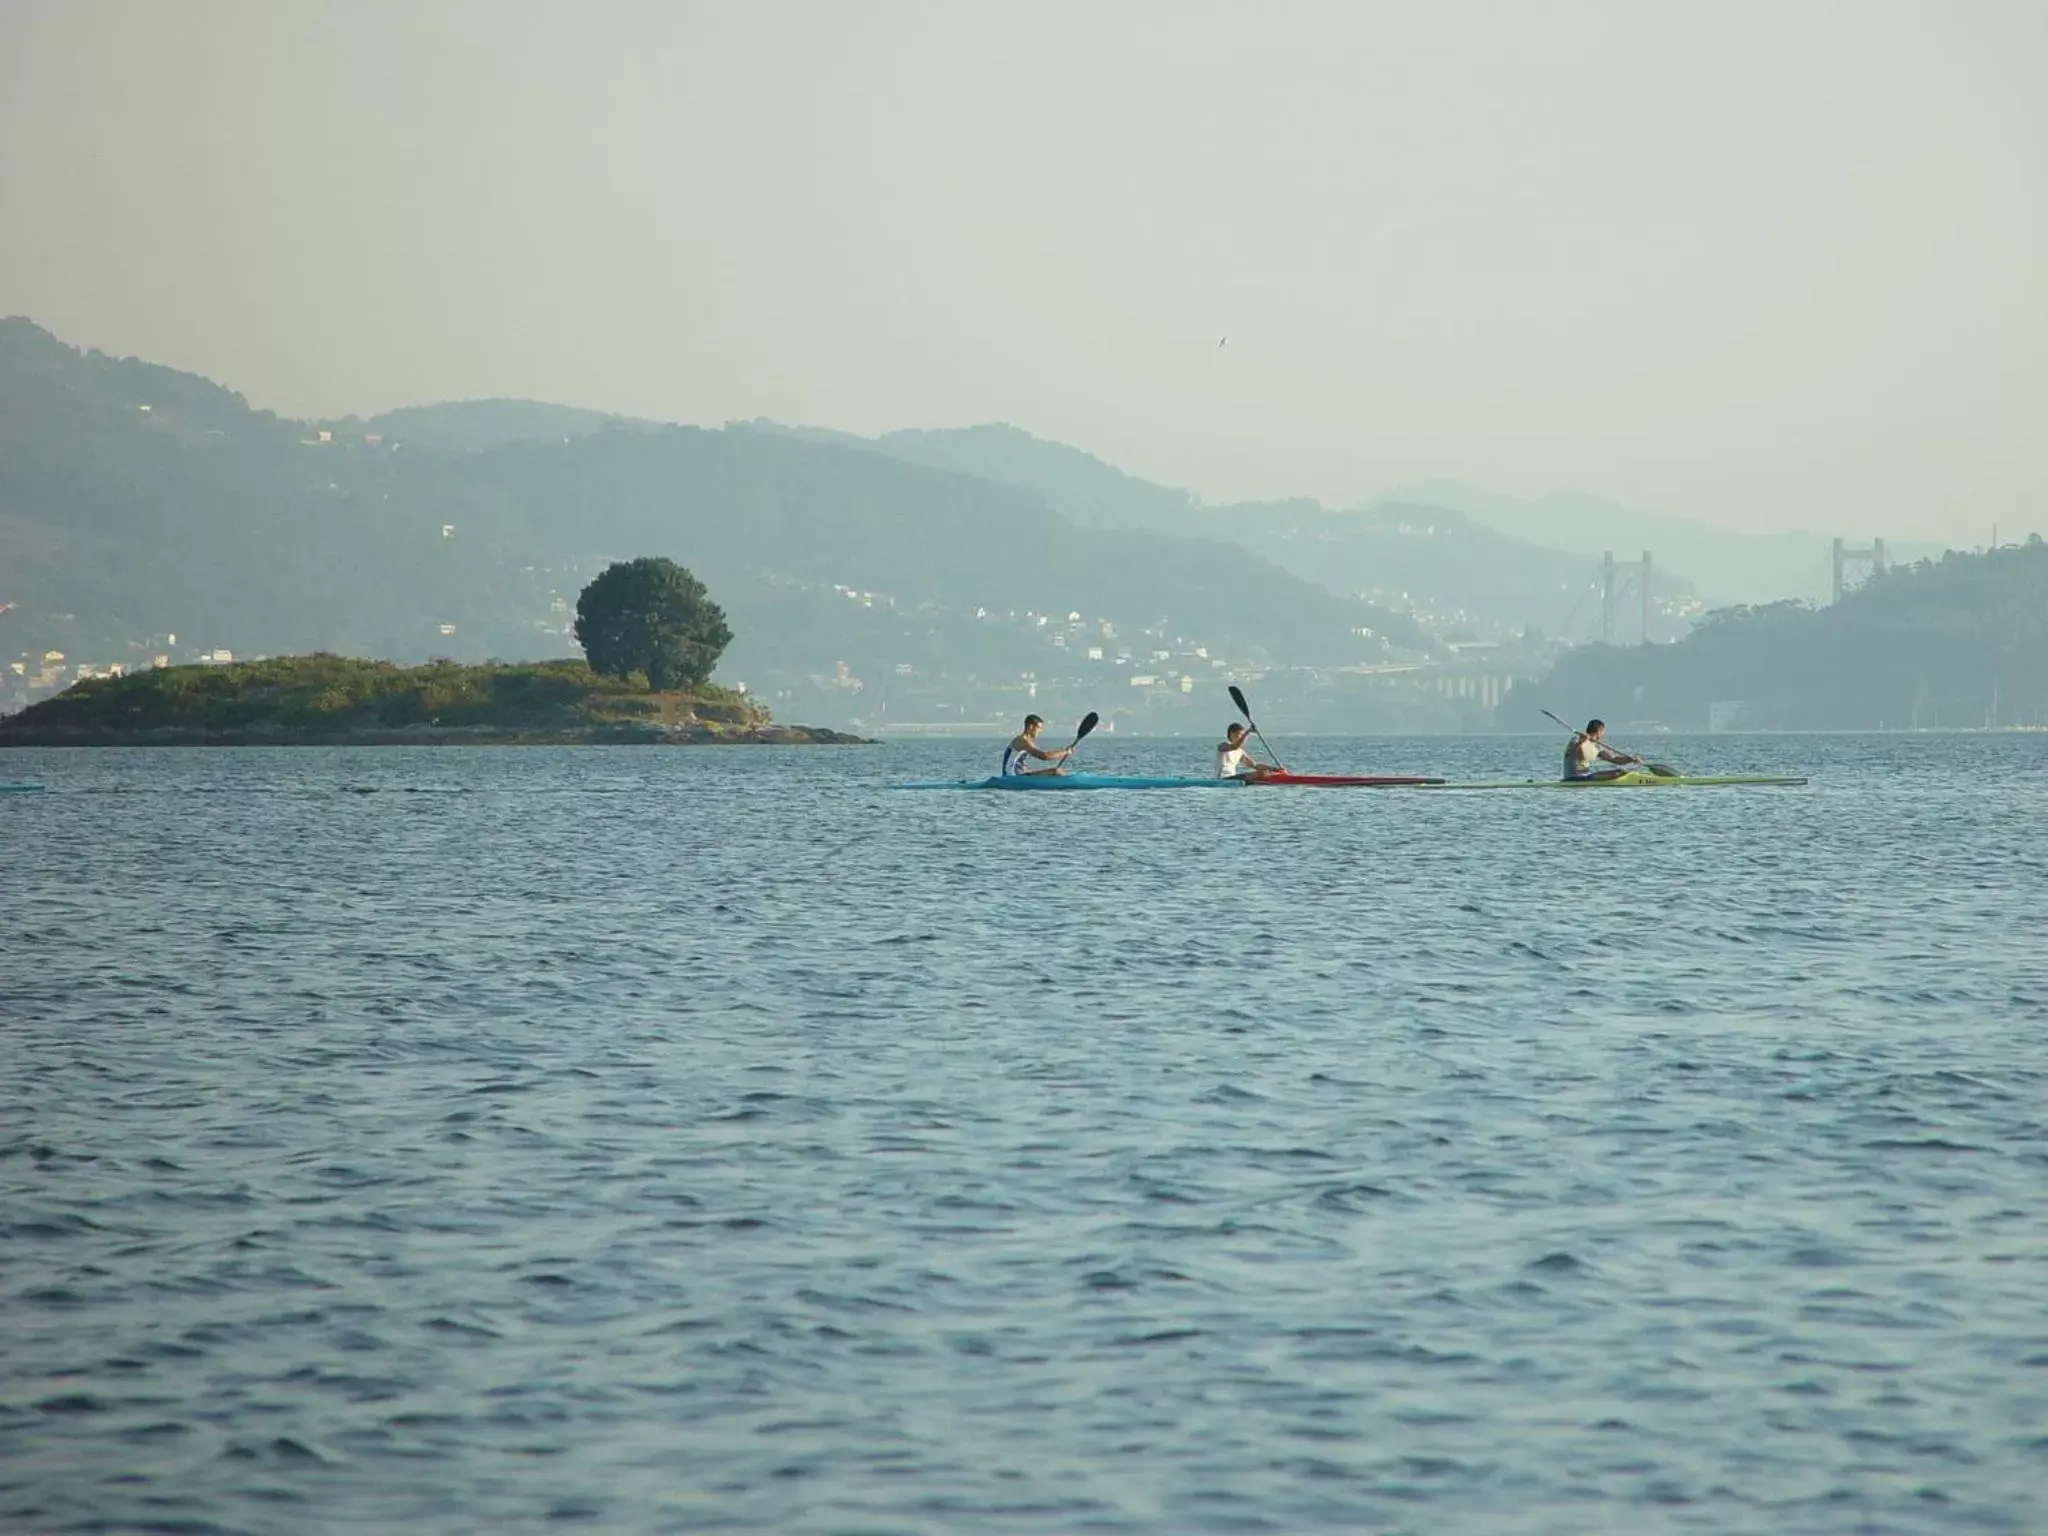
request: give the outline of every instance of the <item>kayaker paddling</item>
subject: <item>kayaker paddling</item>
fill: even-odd
[[[1574,734],[1565,751],[1564,762],[1564,778],[1569,781],[1599,780],[1619,777],[1627,771],[1627,766],[1641,764],[1644,760],[1640,757],[1618,753],[1604,744],[1605,722],[1597,718],[1589,721],[1584,730]],[[1604,769],[1594,766],[1602,761],[1620,766]]]
[[[1227,727],[1225,740],[1216,747],[1218,778],[1256,778],[1274,771],[1274,765],[1267,764],[1251,756],[1245,746],[1247,731],[1243,724],[1233,723]]]
[[[1060,772],[1058,765],[1072,755],[1073,747],[1047,751],[1038,745],[1037,739],[1044,723],[1041,717],[1031,714],[1026,717],[1022,730],[1006,747],[1002,759],[1001,776],[1009,777]],[[1034,768],[1027,765],[1033,759],[1056,765],[1048,768]]]

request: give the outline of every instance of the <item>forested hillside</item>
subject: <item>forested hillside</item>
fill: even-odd
[[[2021,544],[1892,569],[1823,609],[1791,602],[1713,611],[1681,644],[1644,647],[1589,647],[1570,653],[1546,680],[1514,689],[1499,707],[1503,722],[1526,724],[1537,708],[1661,721],[1676,728],[1704,728],[1716,715],[1723,724],[1756,728],[1923,728],[2048,723],[2048,548],[2037,534]]]

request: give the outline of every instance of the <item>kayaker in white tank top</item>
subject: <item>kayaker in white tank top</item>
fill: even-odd
[[[1256,777],[1270,771],[1272,767],[1252,757],[1245,747],[1247,732],[1243,724],[1233,723],[1227,729],[1225,740],[1216,746],[1217,764],[1217,778]]]
[[[1072,747],[1049,752],[1038,746],[1037,737],[1044,721],[1034,714],[1028,716],[1019,735],[1012,739],[1003,752],[1001,774],[1005,777],[1060,771],[1057,767],[1043,769],[1029,767],[1029,761],[1035,759],[1058,765],[1071,755]]]

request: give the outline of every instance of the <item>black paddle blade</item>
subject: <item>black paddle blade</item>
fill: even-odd
[[[1244,715],[1248,722],[1252,719],[1248,704],[1242,691],[1237,685],[1229,685],[1228,692],[1234,704],[1240,713]]]
[[[1665,764],[1645,761],[1642,765],[1647,771],[1656,776],[1663,777],[1681,777],[1679,771]]]
[[[1098,713],[1091,711],[1080,721],[1074,740],[1076,744],[1092,732],[1100,722]]]

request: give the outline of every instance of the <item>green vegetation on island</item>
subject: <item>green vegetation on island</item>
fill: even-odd
[[[1676,729],[1875,729],[1978,728],[2048,723],[2048,546],[2035,534],[2026,543],[1892,568],[1822,609],[1794,602],[1716,610],[1679,644],[1629,647],[1589,646],[1568,653],[1547,678],[1514,688],[1496,715],[1503,725],[1526,729],[1540,707],[1576,718],[1597,711],[1617,720],[1657,721]]]
[[[722,609],[711,601],[702,582],[672,560],[644,557],[608,567],[579,595],[574,631],[594,670],[612,678],[642,673],[654,690],[704,686],[732,637]]]

